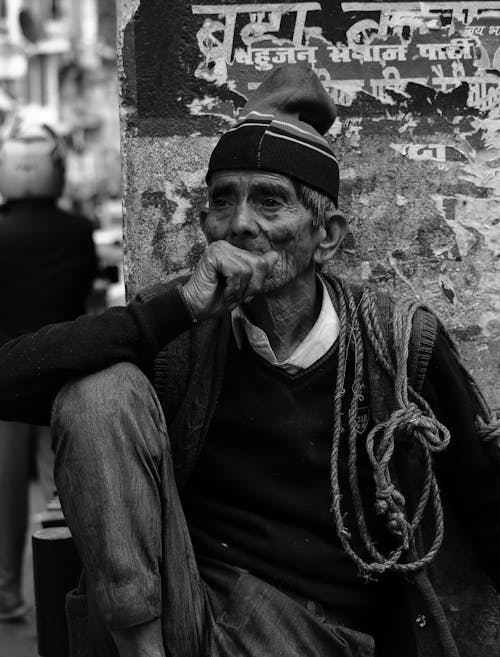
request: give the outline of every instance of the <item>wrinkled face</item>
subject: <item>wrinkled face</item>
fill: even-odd
[[[314,227],[312,213],[299,202],[292,181],[286,176],[274,173],[247,171],[226,171],[213,174],[209,187],[209,207],[206,216],[202,216],[202,227],[208,241],[225,240],[242,249],[258,254],[275,250],[280,257],[266,280],[264,291],[268,292],[281,288],[301,276],[313,272],[315,267],[313,258],[315,250],[325,233],[324,229]]]

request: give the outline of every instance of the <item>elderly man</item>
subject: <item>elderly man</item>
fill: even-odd
[[[452,656],[459,655],[425,569],[437,553],[444,532],[438,483],[456,505],[497,585],[500,581],[498,564],[500,481],[476,432],[476,415],[488,421],[488,410],[473,383],[464,373],[446,333],[430,313],[411,304],[393,306],[386,297],[355,288],[321,274],[321,265],[332,257],[345,235],[345,220],[337,210],[338,163],[324,135],[335,118],[335,108],[314,73],[306,67],[288,66],[274,70],[262,83],[235,126],[225,133],[213,151],[208,170],[209,204],[200,221],[208,245],[191,277],[151,287],[126,307],[43,329],[2,348],[0,378],[3,416],[31,421],[48,421],[51,406],[56,458],[56,481],[66,517],[85,566],[88,614],[101,618],[121,656],[229,657]]]

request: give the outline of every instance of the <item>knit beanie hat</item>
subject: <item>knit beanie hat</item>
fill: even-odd
[[[335,120],[337,109],[314,72],[308,65],[296,64],[274,68],[264,79],[246,105],[236,125],[223,135],[212,152],[206,177],[207,183],[214,172],[224,170],[260,170],[283,174],[324,193],[337,204],[339,183],[339,169],[337,160],[329,144],[323,136]]]

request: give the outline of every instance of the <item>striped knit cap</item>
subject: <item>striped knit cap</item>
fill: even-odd
[[[339,182],[339,172],[338,161],[324,135],[335,120],[337,109],[314,72],[308,65],[296,64],[275,68],[264,79],[243,110],[237,124],[223,135],[212,153],[206,178],[208,183],[213,172],[224,170],[260,170],[283,174],[322,192],[331,198],[337,206]]]

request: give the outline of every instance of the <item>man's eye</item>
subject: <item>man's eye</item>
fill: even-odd
[[[261,205],[266,209],[276,209],[280,208],[282,204],[281,205],[280,201],[274,198],[265,198],[261,200]]]
[[[227,199],[223,197],[219,197],[215,198],[212,198],[210,204],[212,207],[217,208],[223,208],[227,207],[229,203]]]

